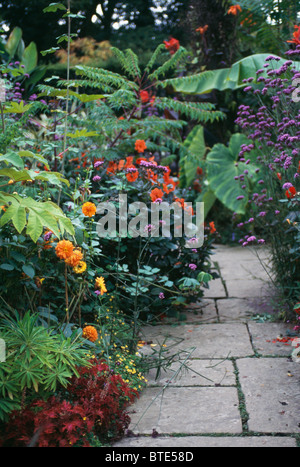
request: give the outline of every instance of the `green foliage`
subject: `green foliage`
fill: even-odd
[[[152,152],[157,151],[165,157],[171,156],[177,153],[180,157],[189,153],[188,146],[183,144],[182,137],[183,129],[187,124],[186,120],[206,124],[221,120],[225,117],[223,113],[217,110],[214,105],[208,103],[186,102],[176,99],[166,94],[164,90],[168,81],[163,79],[165,75],[172,74],[174,70],[186,57],[186,50],[181,47],[175,54],[165,60],[164,64],[155,68],[157,57],[163,53],[163,48],[159,47],[154,53],[142,74],[137,56],[130,50],[122,51],[116,48],[112,49],[124,70],[125,76],[105,69],[79,65],[74,68],[77,78],[69,81],[57,80],[58,87],[46,85],[40,85],[41,96],[64,97],[68,95],[76,106],[76,101],[86,102],[94,100],[93,93],[89,99],[82,99],[86,94],[78,93],[79,88],[89,93],[97,88],[101,94],[96,94],[94,99],[104,97],[97,103],[97,107],[89,107],[90,114],[85,122],[85,126],[79,125],[75,135],[97,135],[97,144],[104,143],[103,136],[106,135],[106,147],[105,158],[110,159],[122,157],[124,153],[134,150],[134,144],[137,139],[144,139],[147,143],[148,150]],[[148,111],[148,115],[143,112],[143,119],[140,113],[140,92],[149,89],[149,97],[155,98],[153,105],[153,112]],[[176,118],[160,118],[167,112],[172,113]],[[118,120],[120,113],[122,117],[126,112],[126,119]]]
[[[89,365],[86,353],[81,347],[81,341],[77,338],[66,338],[60,333],[56,334],[49,330],[37,325],[37,316],[26,313],[23,318],[17,316],[15,320],[10,318],[2,320],[0,326],[0,335],[6,344],[6,361],[0,365],[0,392],[1,396],[0,409],[0,419],[5,420],[12,409],[20,408],[37,393],[42,397],[50,391],[55,392],[58,386],[66,387],[71,377],[78,374],[76,367]]]
[[[41,202],[37,201],[32,198],[16,193],[11,194],[4,191],[0,191],[0,202],[3,206],[5,211],[0,220],[0,226],[2,227],[11,221],[17,232],[21,233],[26,226],[26,233],[36,243],[45,228],[51,229],[58,237],[63,236],[66,232],[70,234],[74,234],[74,230],[70,221],[56,204],[51,202]],[[63,183],[69,184],[69,182],[62,177],[60,173],[55,173],[48,171],[42,172],[26,169],[24,161],[30,159],[42,162],[48,165],[47,161],[29,151],[25,151],[13,152],[11,151],[0,157],[0,164],[10,165],[11,167],[0,169],[0,178],[8,178],[7,185],[19,182],[29,182],[40,181],[59,186]]]
[[[194,121],[204,123],[211,123],[215,121],[218,121],[224,118],[224,114],[220,111],[215,110],[215,105],[207,103],[182,102],[175,100],[171,100],[168,98],[160,98],[159,102],[155,105],[161,110],[166,109],[173,110],[180,115]]]
[[[30,73],[34,71],[37,67],[38,63],[38,54],[36,44],[32,41],[26,48],[22,38],[23,32],[19,27],[15,27],[12,31],[7,41],[4,45],[4,52],[5,50],[4,59],[8,64],[13,58],[21,60],[21,65],[23,65],[23,71],[20,70],[20,74],[25,73]]]
[[[202,201],[205,205],[205,218],[217,199],[228,209],[239,214],[244,214],[248,203],[248,194],[253,188],[255,182],[258,178],[255,172],[257,167],[253,164],[248,168],[249,174],[247,181],[247,186],[243,189],[238,181],[244,172],[245,167],[238,163],[241,145],[250,143],[245,135],[237,133],[232,136],[227,147],[221,143],[214,145],[210,151],[206,146],[203,133],[203,127],[196,126],[185,142],[193,156],[185,156],[181,161],[182,182],[184,186],[190,185],[194,179],[195,181],[197,167],[201,167],[205,172],[206,178],[202,193],[197,197],[197,201]],[[249,159],[254,161],[255,154],[249,153]],[[236,199],[242,195],[243,199]]]
[[[10,59],[15,56],[15,55],[20,44],[20,43],[22,36],[22,31],[20,28],[16,27],[12,32],[9,37],[5,45],[5,49]]]
[[[101,354],[117,369],[117,359],[109,359],[113,344],[122,349],[125,334],[112,335],[116,330],[102,315],[103,306],[113,301],[113,305],[124,312],[129,350],[135,352],[141,320],[152,322],[199,298],[213,277],[210,273],[210,257],[214,236],[208,227],[205,232],[205,244],[199,251],[186,246],[188,233],[179,238],[174,232],[174,213],[170,215],[172,224],[170,237],[154,237],[142,235],[139,242],[128,233],[125,237],[113,236],[100,239],[96,229],[97,212],[90,217],[83,208],[83,204],[111,200],[115,203],[120,193],[127,193],[129,203],[144,200],[149,214],[154,187],[164,189],[164,199],[171,203],[176,201],[184,210],[189,199],[189,191],[179,189],[177,174],[161,164],[168,160],[176,164],[188,155],[190,165],[198,144],[185,144],[185,131],[188,125],[211,123],[225,117],[213,105],[179,100],[167,92],[163,80],[181,70],[186,51],[181,47],[172,57],[165,48],[159,47],[164,64],[157,60],[157,50],[150,60],[146,72],[133,51],[114,51],[126,74],[81,65],[74,68],[75,75],[66,81],[54,76],[40,86],[40,96],[50,100],[49,108],[41,109],[34,115],[34,124],[28,118],[36,107],[25,102],[6,106],[5,123],[17,121],[24,133],[12,138],[0,159],[0,175],[6,183],[0,195],[0,202],[4,208],[0,218],[2,255],[5,259],[0,267],[4,280],[1,287],[3,307],[23,313],[30,308],[32,314],[38,311],[44,325],[63,323],[61,330],[68,336],[85,322],[101,321],[97,327],[102,339],[96,342],[85,341],[83,345],[94,353]],[[18,387],[12,373],[2,375],[5,403],[10,399],[7,385],[11,384],[12,401],[20,407],[29,401],[36,391],[46,398],[60,385],[66,385],[73,367],[65,355],[61,364],[49,339],[62,334],[50,334],[43,328],[37,332],[30,326],[34,356],[24,347],[27,361],[13,348],[21,367],[14,370],[18,378]],[[63,238],[71,241],[82,261],[73,266],[74,255],[64,258],[58,255],[57,242]],[[9,349],[16,344],[6,330],[3,336]],[[20,295],[8,296],[17,280]],[[105,281],[105,291],[99,289],[99,279]],[[139,139],[145,141],[145,150],[136,144]],[[138,213],[130,213],[129,221],[135,221]],[[24,318],[26,327],[32,317],[28,314]],[[197,127],[199,141],[203,131]],[[20,319],[14,330],[23,325]],[[136,378],[133,383],[137,385],[142,381]],[[94,164],[101,159],[100,167]],[[135,372],[135,365],[128,365]],[[58,200],[59,207],[52,200]]]
[[[240,183],[234,180],[243,174],[246,166],[237,163],[242,144],[246,144],[250,142],[244,135],[237,133],[231,137],[228,147],[221,144],[215,145],[209,153],[207,157],[207,178],[210,189],[219,200],[229,209],[240,214],[244,214],[248,201],[248,190],[242,189]],[[253,183],[257,177],[255,173],[256,165],[251,165],[249,170]],[[243,199],[236,199],[242,195]]]
[[[40,236],[42,235],[44,228],[51,229],[57,237],[62,237],[66,232],[72,235],[75,233],[71,222],[57,205],[51,202],[38,202],[31,198],[23,198],[18,195],[12,195],[0,192],[0,201],[5,206],[9,206],[0,219],[0,226],[2,227],[7,223],[11,221],[18,232],[21,233],[26,226],[26,234],[31,238],[33,242],[37,242]]]
[[[172,34],[176,38],[182,29],[182,27],[178,20],[179,15],[187,10],[187,2],[182,0],[168,0],[167,4],[158,0],[156,2],[160,8],[153,9],[153,0],[128,0],[121,2],[114,0],[101,3],[102,11],[100,16],[97,0],[72,0],[71,4],[72,10],[72,22],[76,31],[83,37],[92,37],[100,41],[107,40],[121,48],[129,48],[139,52],[140,57],[146,53],[154,47]],[[2,20],[13,27],[21,24],[25,41],[28,43],[32,41],[36,42],[40,50],[48,49],[53,46],[56,39],[61,33],[61,26],[57,21],[67,13],[65,1],[57,2],[49,2],[49,0],[40,0],[38,4],[35,0],[11,0],[3,2],[1,9]],[[117,30],[112,26],[116,21],[116,16],[123,19],[124,23]],[[74,19],[74,12],[81,12]],[[97,18],[96,22],[92,21],[93,16]]]
[[[141,77],[141,71],[139,66],[138,59],[137,55],[131,50],[126,48],[125,52],[123,52],[119,49],[113,46],[112,50],[118,59],[124,71],[132,78]]]
[[[45,13],[56,12],[57,10],[61,10],[65,11],[68,9],[61,3],[51,3],[48,7],[44,8],[43,11]]]
[[[253,83],[256,84],[256,71],[264,67],[265,61],[269,54],[264,53],[262,54],[255,54],[242,59],[235,63],[229,68],[205,71],[199,74],[172,79],[165,80],[164,85],[167,86],[171,86],[178,92],[185,94],[204,94],[212,92],[214,89],[219,91],[232,90],[236,90],[244,88],[247,85],[242,81],[250,77],[254,77]],[[281,59],[278,63],[279,66],[285,63],[286,59]],[[299,62],[294,62],[296,69],[300,69]],[[267,69],[259,76],[267,76]]]
[[[204,127],[201,125],[197,125],[189,134],[184,143],[184,144],[188,149],[189,153],[182,158],[180,162],[181,169],[180,172],[181,177],[180,180],[182,186],[190,186],[194,180],[196,176],[196,171],[203,161],[207,151],[204,135]]]
[[[173,70],[184,61],[182,60],[187,58],[188,53],[186,49],[182,47],[180,47],[176,53],[171,56],[168,60],[149,75],[149,80],[159,80],[159,78],[161,78],[165,77],[170,70]],[[153,59],[151,58],[146,68],[149,68],[152,62],[153,64]]]
[[[299,9],[297,2],[292,2],[289,0],[281,0],[280,2],[272,0],[241,0],[239,3],[242,9],[240,19],[243,24],[240,28],[239,35],[241,44],[241,48],[251,47],[253,51],[262,52],[267,51],[271,53],[282,54],[286,49],[285,41],[290,39],[294,24],[297,24],[297,16]]]

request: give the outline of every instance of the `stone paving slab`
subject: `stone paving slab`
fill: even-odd
[[[290,437],[262,436],[211,436],[167,437],[161,437],[155,438],[143,436],[126,438],[115,444],[115,447],[131,447],[135,448],[146,447],[172,447],[176,448],[187,447],[195,448],[200,447],[280,447],[297,447],[296,440]]]
[[[210,298],[206,299],[203,298],[197,302],[187,305],[182,309],[181,309],[171,317],[167,317],[163,319],[162,323],[168,325],[181,324],[185,324],[189,323],[194,324],[204,324],[215,323],[219,322],[218,315],[216,307],[216,300]]]
[[[230,280],[239,280],[243,279],[252,280],[260,280],[269,281],[269,277],[267,271],[262,264],[249,260],[239,260],[238,258],[234,258],[234,261],[229,262],[227,258],[226,268],[222,263],[222,259],[217,255],[216,257],[216,261],[220,267],[222,276],[226,282]]]
[[[216,302],[214,299],[206,298],[202,298],[200,301],[193,304],[188,305],[183,313],[184,315],[184,321],[187,323],[214,323],[218,322],[218,315],[216,307]]]
[[[256,279],[251,280],[246,278],[242,278],[244,279],[227,280],[226,285],[228,292],[230,298],[240,298],[255,297],[262,298],[269,295],[269,285],[264,282],[260,280]]]
[[[291,362],[284,358],[256,358],[254,359],[243,359],[237,360],[237,364],[239,372],[239,378],[242,390],[245,397],[246,407],[249,417],[248,426],[250,431],[262,432],[291,433],[300,433],[300,367],[299,363]]]
[[[228,247],[219,245],[212,259],[220,269],[226,288],[220,278],[212,282],[210,290],[205,292],[204,298],[173,320],[179,322],[185,319],[185,323],[180,325],[166,325],[144,329],[141,338],[148,343],[140,351],[148,355],[164,344],[165,356],[177,355],[181,360],[175,363],[156,380],[153,370],[148,377],[148,387],[143,391],[139,400],[129,409],[132,422],[129,428],[140,437],[125,438],[115,446],[131,447],[297,447],[296,438],[300,433],[300,365],[290,358],[293,348],[290,343],[276,340],[279,335],[290,337],[293,325],[268,322],[259,323],[252,320],[254,313],[283,311],[276,308],[276,295],[268,283],[268,276],[252,250],[239,247]],[[194,371],[182,371],[175,380],[174,373],[184,363]],[[262,259],[269,263],[268,249],[258,248]],[[154,429],[160,435],[155,438],[150,437]],[[250,417],[246,422],[245,413]]]
[[[227,296],[231,298],[262,297],[270,294],[270,278],[268,274],[268,270],[270,261],[268,250],[264,248],[225,247],[222,245],[218,245],[212,258],[212,262],[216,264],[217,269],[219,269],[226,288]],[[216,298],[223,298],[221,291],[223,287],[221,279],[217,279],[210,282],[210,290],[205,292],[205,297]],[[257,257],[254,251],[258,252],[261,262]]]
[[[227,297],[227,293],[222,282],[220,278],[217,278],[212,280],[209,284],[209,288],[204,290],[204,297],[207,298],[225,298]]]
[[[203,433],[242,433],[242,426],[238,407],[239,403],[236,388],[228,387],[169,387],[162,391],[161,388],[146,388],[139,399],[132,408],[134,413],[129,410],[129,414],[131,418],[131,424],[129,428],[136,434],[152,434],[153,428],[159,433],[169,434],[180,433],[188,434]]]
[[[258,247],[250,247],[246,248],[239,246],[235,246],[221,245],[215,245],[215,250],[213,250],[213,254],[211,257],[212,262],[218,261],[225,269],[228,265],[228,259],[231,258],[231,264],[242,264],[247,261],[250,261],[256,264],[260,264],[257,256],[258,254],[260,259],[266,262],[270,262],[270,252],[266,246]]]
[[[281,334],[283,337],[288,336],[289,331],[291,332],[293,328],[293,325],[288,325],[284,323],[263,323],[249,322],[248,326],[252,341],[253,346],[258,353],[265,356],[270,355],[278,355],[287,356],[291,355],[292,350],[291,343],[282,342],[276,341],[276,340]],[[274,340],[277,342],[273,342]]]
[[[229,298],[225,300],[217,300],[216,305],[217,306],[219,322],[224,322],[228,323],[233,322],[247,322],[253,317],[254,313],[253,307],[248,299],[240,298]]]
[[[188,351],[193,351],[191,357],[194,358],[204,358],[208,359],[213,358],[241,357],[255,355],[251,344],[247,326],[241,323],[232,324],[222,323],[224,324],[216,323],[215,324],[197,325],[185,325],[174,327],[166,326],[158,327],[153,329],[145,328],[141,338],[155,343],[169,345],[172,341],[175,345],[170,350],[170,354],[181,350]],[[167,342],[164,336],[169,336]],[[182,358],[186,358],[185,354]]]
[[[253,280],[257,279],[269,281],[269,274],[268,263],[263,262],[262,264],[256,259],[254,255],[248,253],[246,257],[245,256],[241,257],[239,255],[235,254],[230,258],[232,254],[232,250],[230,250],[225,253],[221,254],[218,251],[214,259],[214,262],[217,263],[221,270],[222,276],[225,280],[225,281],[234,279],[237,280],[244,278],[247,278],[247,280]]]
[[[161,371],[160,377],[156,380],[156,369],[151,370],[147,376],[148,384],[150,386],[202,386],[212,386],[216,385],[225,386],[234,386],[236,382],[234,371],[233,362],[226,360],[188,360],[183,367],[182,362],[176,362],[170,366],[170,368]]]

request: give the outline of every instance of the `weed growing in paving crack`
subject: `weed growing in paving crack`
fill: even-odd
[[[238,393],[239,405],[239,409],[242,423],[242,427],[244,433],[249,431],[248,426],[249,415],[246,408],[245,396],[241,388],[241,385],[239,379],[239,371],[237,366],[236,359],[232,358],[231,360],[233,364],[234,368],[234,372],[236,380],[236,384]]]

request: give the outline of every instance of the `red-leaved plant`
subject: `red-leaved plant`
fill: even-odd
[[[125,409],[138,396],[138,392],[129,387],[119,375],[111,372],[106,364],[100,361],[95,361],[91,368],[84,367],[78,368],[79,378],[73,377],[66,390],[46,400],[36,400],[22,411],[13,412],[4,430],[5,435],[0,442],[0,447],[22,447],[26,446],[45,447],[70,447],[75,446],[90,447],[91,434],[103,442],[120,439],[130,424],[130,418]]]

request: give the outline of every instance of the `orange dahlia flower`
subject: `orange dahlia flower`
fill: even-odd
[[[124,168],[125,164],[125,160],[123,159],[119,161],[118,166],[118,170],[120,171]]]
[[[96,213],[96,208],[95,204],[90,202],[86,202],[82,207],[82,211],[85,216],[89,217],[93,217]]]
[[[170,177],[170,173],[171,171],[169,167],[167,174],[166,172],[163,176],[164,180],[163,188],[166,194],[168,194],[174,191],[176,187],[176,184],[174,180]]]
[[[128,168],[132,168],[134,167],[133,162],[133,156],[129,156],[127,157],[126,158],[126,163],[124,167],[126,168],[124,169]]]
[[[82,337],[92,342],[95,342],[98,338],[98,333],[95,327],[91,326],[86,326],[83,330]]]
[[[150,194],[150,199],[151,197],[152,202],[156,202],[158,200],[162,200],[164,194],[162,190],[158,188],[156,188],[152,190]]]
[[[184,198],[175,198],[175,202],[181,206],[183,210],[185,207],[185,202]]]
[[[113,176],[116,172],[118,168],[118,164],[113,161],[109,161],[108,167],[106,172],[108,173],[106,174],[113,174]]]
[[[156,184],[157,183],[158,175],[154,173],[151,169],[148,169],[147,172],[147,177],[150,182],[151,180],[152,185]]]
[[[70,241],[66,240],[61,240],[57,245],[55,251],[56,249],[56,254],[59,259],[66,260],[73,254],[74,248],[73,244]]]
[[[127,173],[126,177],[129,182],[135,182],[139,176],[139,174],[137,170],[136,171],[129,173]]]
[[[144,153],[147,148],[146,144],[144,140],[137,140],[135,143],[135,150],[140,153]]]
[[[65,262],[70,266],[74,268],[79,265],[83,258],[83,255],[80,249],[75,249],[71,255],[71,256],[66,259]]]

